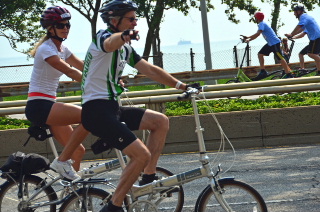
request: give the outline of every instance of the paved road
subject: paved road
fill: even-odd
[[[230,170],[222,176],[233,176],[238,180],[244,181],[257,189],[267,202],[269,211],[274,212],[301,212],[305,211],[312,212],[320,212],[320,143],[319,145],[286,147],[251,149],[237,150],[235,162]],[[198,154],[193,153],[187,154],[174,154],[161,156],[159,166],[166,168],[175,173],[187,171],[200,166],[198,159]],[[184,185],[185,197],[185,202],[183,212],[191,212],[193,208],[199,193],[207,184],[207,179],[190,182]],[[221,159],[214,164],[221,163],[224,169],[231,165],[234,157],[231,150],[221,154]],[[216,152],[210,153],[212,158],[216,156]],[[83,163],[84,167],[91,163]],[[107,174],[110,176],[117,171]]]
[[[235,162],[229,171],[222,176],[233,176],[238,180],[244,181],[256,188],[264,198],[267,203],[269,211],[274,212],[302,212],[306,211],[311,212],[320,212],[320,143],[319,145],[267,148],[237,150]],[[187,171],[200,166],[198,159],[198,155],[194,153],[186,154],[174,154],[161,156],[159,166],[166,168],[176,173]],[[185,197],[185,202],[183,212],[191,212],[193,208],[198,195],[207,183],[207,179],[201,179],[184,185]],[[224,170],[231,165],[233,160],[233,153],[230,151],[220,154],[220,160],[213,164],[221,163]],[[106,174],[107,177],[116,178],[120,175],[120,170],[116,170]],[[87,167],[91,164],[104,161],[82,162],[82,167]],[[217,154],[214,152],[209,155],[214,158]]]

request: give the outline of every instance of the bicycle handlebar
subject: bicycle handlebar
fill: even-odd
[[[180,95],[176,98],[179,100],[188,99],[191,95],[192,94],[197,94],[201,92],[202,91],[202,87],[190,87]]]

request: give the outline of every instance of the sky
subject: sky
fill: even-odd
[[[161,44],[163,46],[177,45],[179,40],[189,40],[193,43],[203,43],[203,38],[201,16],[201,12],[196,9],[191,9],[190,14],[186,16],[174,9],[170,9],[165,12],[164,20],[161,26],[160,32]],[[257,26],[254,22],[249,22],[250,16],[245,12],[237,11],[237,18],[241,20],[239,24],[231,23],[224,12],[226,5],[221,5],[219,0],[219,4],[215,5],[216,9],[207,13],[209,34],[210,42],[213,42],[229,40],[235,40],[239,39],[241,34],[249,36],[253,34],[257,31]],[[68,39],[63,43],[66,45],[75,53],[82,53],[86,51],[91,41],[90,29],[90,25],[88,21],[76,11],[71,8],[72,7],[65,6],[72,13],[71,25],[72,25]],[[298,22],[293,13],[288,11],[289,8],[281,8],[281,14],[280,16],[285,25],[280,28],[278,32],[278,36],[284,36],[285,33],[290,33],[294,28]],[[135,29],[139,31],[140,37],[140,41],[133,41],[132,45],[136,48],[143,48],[148,27],[145,19],[139,19],[138,24]],[[0,59],[10,57],[25,56],[11,49],[8,41],[4,38],[0,38]],[[260,10],[265,14],[265,21],[270,24],[271,19],[270,16],[272,7],[268,4],[255,0],[253,1],[264,10]],[[319,8],[316,9],[307,13],[311,15],[320,23]],[[105,29],[106,26],[99,17],[97,25],[97,29]],[[264,42],[262,35],[257,40],[257,42]],[[307,42],[308,40],[306,35],[305,38],[299,39],[303,42]]]

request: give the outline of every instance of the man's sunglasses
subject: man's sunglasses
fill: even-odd
[[[129,19],[130,22],[137,21],[138,21],[138,19],[133,17],[123,17]]]
[[[71,25],[70,23],[65,23],[67,24],[61,23],[57,23],[53,26],[55,26],[55,28],[60,29],[64,29],[66,27],[68,29],[70,29]]]

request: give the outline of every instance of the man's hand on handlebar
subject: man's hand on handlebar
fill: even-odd
[[[200,83],[193,83],[191,84],[187,84],[186,86],[186,90],[188,90],[188,88],[192,88],[201,89]]]
[[[290,40],[294,39],[293,38],[292,34],[285,34],[286,37]]]
[[[249,42],[248,37],[243,35],[239,35],[243,37],[239,39],[242,41],[242,43],[246,43]]]

